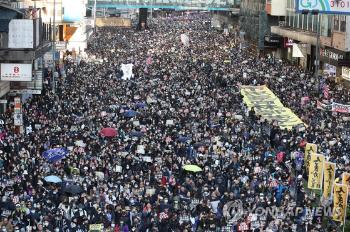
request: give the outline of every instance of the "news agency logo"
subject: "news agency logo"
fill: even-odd
[[[236,221],[240,220],[243,216],[245,212],[244,207],[243,209],[243,204],[241,200],[234,200],[236,201],[231,201],[224,205],[223,212],[224,217],[229,221]]]
[[[270,207],[245,207],[241,200],[234,200],[236,201],[231,201],[224,205],[223,212],[224,217],[229,221],[237,222],[237,221],[250,215],[250,216],[254,215],[261,218],[261,217],[266,218],[268,215],[274,219],[280,219],[292,217],[298,217],[302,216],[306,220],[311,220],[316,217],[322,218],[323,217],[332,217],[334,213],[337,214],[341,213],[342,209],[340,208],[333,208],[329,206],[323,207],[278,207],[274,206]]]

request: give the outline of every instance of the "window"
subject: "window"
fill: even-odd
[[[333,16],[332,15],[328,15],[328,21],[327,36],[330,37],[331,37],[332,33],[332,28]]]
[[[340,16],[336,15],[334,17],[334,31],[339,31],[339,17]]]
[[[331,31],[333,19],[331,15],[326,15],[322,14],[321,17],[321,35],[323,36],[330,37],[331,35]]]
[[[339,16],[340,18],[340,31],[342,32],[346,32],[346,16]]]
[[[298,15],[296,14],[294,14],[294,15],[293,19],[294,17],[293,27],[296,28],[297,28],[298,24]]]
[[[308,19],[307,15],[303,15],[303,28],[301,29],[306,30],[307,30],[307,28],[308,24],[307,26]]]
[[[313,25],[312,30],[313,32],[317,32],[317,27],[319,22],[318,21],[318,15],[312,15]]]
[[[298,23],[298,28],[301,29],[302,29],[303,21],[304,16],[303,18],[304,15],[300,14],[298,14],[298,15],[299,20]]]
[[[308,21],[308,26],[307,30],[310,31],[312,31],[312,15],[310,14],[307,15]]]

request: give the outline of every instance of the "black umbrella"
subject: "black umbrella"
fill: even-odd
[[[199,143],[195,143],[193,146],[194,148],[198,148],[204,146],[208,146],[209,144],[210,143],[201,142],[197,142]]]
[[[76,185],[68,185],[66,186],[65,186],[63,191],[67,193],[74,194],[78,194],[82,192],[83,192],[83,190],[80,186]]]

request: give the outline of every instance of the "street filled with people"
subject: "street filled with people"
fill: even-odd
[[[350,171],[349,119],[346,114],[328,111],[317,107],[317,101],[324,103],[336,102],[345,104],[350,101],[348,91],[326,77],[316,80],[313,75],[283,60],[251,54],[238,43],[235,35],[220,32],[203,23],[210,15],[194,15],[151,19],[148,30],[141,30],[107,27],[99,28],[89,41],[86,57],[76,62],[65,59],[66,76],[60,76],[54,92],[50,76],[41,94],[22,102],[24,133],[17,133],[13,124],[13,107],[1,116],[5,122],[1,133],[0,156],[0,215],[0,231],[88,231],[91,225],[103,227],[103,231],[161,231],[336,231],[340,224],[328,222],[325,227],[325,217],[310,215],[303,210],[296,214],[282,213],[289,209],[314,207],[318,200],[314,192],[303,186],[308,173],[295,162],[296,154],[303,154],[306,143],[318,144],[318,153],[324,154],[326,159],[337,164],[336,178],[341,178],[341,173]],[[276,121],[268,122],[245,105],[239,89],[246,85],[254,86],[265,85],[281,100],[282,104],[290,109],[305,123],[289,130],[280,128]],[[260,215],[250,210],[258,207],[284,209],[277,215]],[[129,78],[124,78],[128,72],[121,70],[121,64],[133,64]],[[323,85],[328,85],[331,90],[325,94]],[[303,97],[308,97],[306,102],[300,103]],[[181,34],[186,36],[185,44]]]

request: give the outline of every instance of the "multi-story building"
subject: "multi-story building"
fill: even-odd
[[[25,98],[29,94],[37,94],[41,93],[42,85],[42,73],[43,75],[42,59],[44,54],[51,49],[50,36],[50,25],[43,23],[39,11],[35,14],[26,14],[29,12],[14,9],[8,4],[1,3],[0,6],[0,66],[0,97],[3,97],[9,93],[13,95],[20,95]],[[7,98],[2,98],[0,104],[0,111],[3,112],[8,105]]]
[[[92,31],[91,19],[86,19],[86,10],[87,0],[38,0],[34,1],[30,0],[12,0],[12,7],[20,9],[40,9],[41,11],[43,23],[55,24],[56,32],[56,49],[62,52],[66,50],[75,51],[78,53],[86,49],[88,37],[91,35]]]
[[[275,53],[276,49],[280,47],[282,43],[282,38],[272,33],[271,32],[271,26],[278,25],[280,21],[283,21],[286,14],[285,7],[286,9],[286,0],[241,0],[240,11],[240,29],[245,35],[245,39],[247,39],[250,44],[254,49],[264,53]]]
[[[293,61],[302,67],[311,71],[314,71],[316,55],[317,33],[317,26],[320,22],[320,64],[321,74],[327,73],[332,76],[343,77],[350,80],[350,72],[349,68],[350,62],[350,20],[349,16],[341,15],[333,15],[321,14],[317,15],[296,13],[295,0],[287,0],[286,14],[285,21],[280,22],[279,26],[274,26],[270,29],[274,33],[284,37],[285,44],[280,50],[281,58],[286,58]]]

